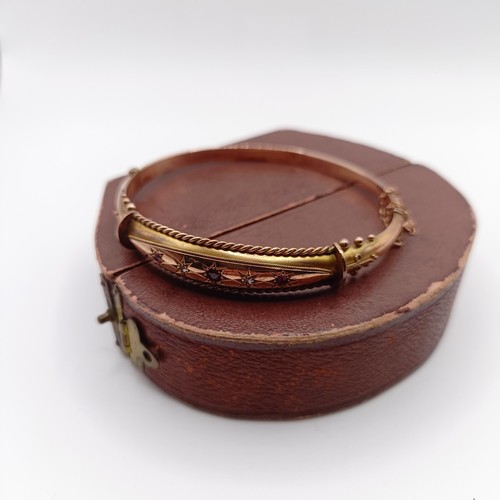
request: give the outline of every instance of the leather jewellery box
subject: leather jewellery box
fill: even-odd
[[[146,376],[172,396],[202,409],[229,416],[282,419],[322,414],[363,401],[399,381],[426,361],[443,334],[474,236],[474,217],[466,201],[449,183],[427,168],[373,148],[333,138],[287,130],[248,139],[245,144],[305,148],[349,161],[397,188],[416,224],[416,236],[403,235],[403,248],[392,248],[368,271],[362,270],[337,290],[330,287],[279,296],[271,294],[245,295],[212,292],[170,278],[147,257],[122,245],[117,235],[116,198],[123,178],[110,181],[106,187],[96,231],[96,249],[109,310],[99,320],[113,322],[117,343]],[[379,231],[383,225],[371,198],[358,186],[309,170],[278,163],[267,163],[264,169],[230,162],[203,161],[153,179],[137,191],[134,202],[142,215],[189,234],[251,245],[299,248],[328,245],[342,237],[354,241],[357,236]]]

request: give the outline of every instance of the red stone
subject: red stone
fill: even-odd
[[[275,277],[274,281],[278,286],[282,287],[286,286],[289,282],[290,281],[290,277],[287,275],[282,273],[282,274],[279,275]]]

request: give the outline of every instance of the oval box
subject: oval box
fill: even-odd
[[[423,363],[434,349],[444,331],[474,235],[474,217],[466,201],[449,183],[427,168],[370,147],[328,137],[287,130],[274,132],[244,142],[303,147],[346,159],[376,174],[398,188],[417,225],[417,236],[404,236],[405,246],[391,249],[374,268],[363,271],[338,290],[326,289],[285,297],[265,296],[251,297],[211,293],[170,280],[146,258],[120,244],[116,234],[115,198],[120,179],[112,180],[106,187],[96,233],[97,254],[109,310],[100,320],[112,320],[118,343],[151,380],[172,395],[192,405],[224,415],[258,418],[290,418],[320,414],[360,402],[391,386]],[[152,181],[139,192],[135,201],[140,212],[156,221],[188,233],[247,244],[286,247],[326,246],[342,238],[352,239],[382,230],[375,202],[364,191],[318,173],[275,163],[262,168],[250,165],[210,162],[193,166]]]

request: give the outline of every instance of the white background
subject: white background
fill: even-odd
[[[500,499],[500,388],[499,267],[500,7],[499,1],[399,1],[234,1],[3,0],[0,9],[3,65],[0,128],[1,279],[0,294],[0,499],[169,498],[176,499]],[[93,231],[105,181],[167,154],[207,146],[215,146],[284,127],[328,134],[370,144],[432,167],[462,191],[474,207],[479,223],[477,238],[445,336],[427,363],[403,382],[364,404],[324,417],[292,422],[249,422],[216,417],[188,407],[166,396],[130,365],[113,344],[111,326],[99,326],[94,318],[105,309],[93,247]]]

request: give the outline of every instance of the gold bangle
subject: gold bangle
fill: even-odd
[[[284,292],[327,284],[336,285],[345,280],[347,274],[354,275],[360,268],[368,265],[387,252],[392,245],[399,244],[402,231],[414,234],[414,225],[406,208],[394,188],[387,187],[381,180],[357,166],[329,155],[298,148],[277,148],[252,144],[247,146],[240,146],[191,152],[173,156],[140,170],[132,170],[119,189],[117,198],[118,236],[122,244],[129,248],[135,248],[171,275],[193,283],[238,292]],[[151,180],[166,173],[193,164],[207,161],[254,162],[263,163],[272,162],[312,169],[352,184],[358,184],[379,196],[379,214],[385,226],[384,230],[376,235],[371,234],[365,239],[357,237],[352,244],[344,239],[325,247],[295,248],[268,247],[233,243],[190,235],[153,221],[142,215],[132,201],[136,193]]]

